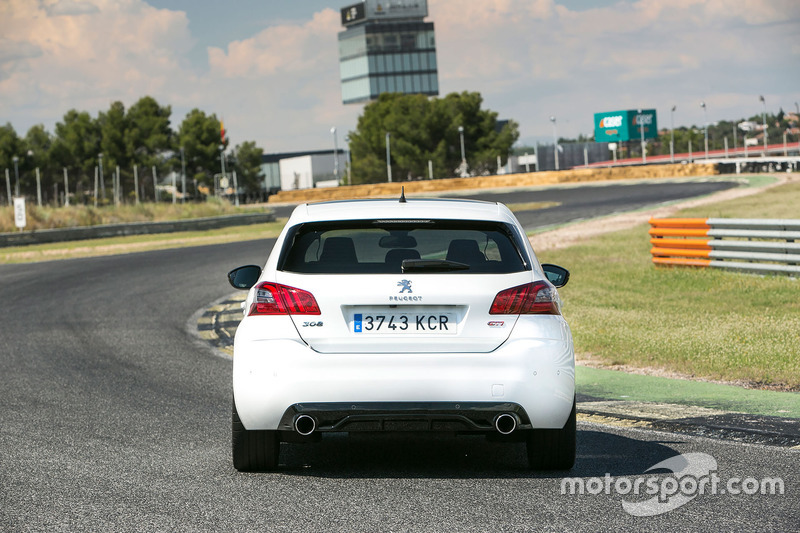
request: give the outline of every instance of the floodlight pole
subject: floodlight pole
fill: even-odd
[[[763,105],[762,117],[764,132],[763,141],[764,153],[765,157],[767,152],[768,139],[767,141],[768,133],[766,119],[766,105],[764,96],[760,94],[759,98]]]
[[[351,157],[350,142],[350,137],[346,135],[345,140],[347,147],[346,155],[347,155],[346,161],[347,167],[347,185],[352,185],[351,169],[352,165]]]
[[[38,165],[35,169],[36,180],[37,186],[37,206],[40,207],[42,206],[42,202],[41,181],[39,168]]]
[[[387,173],[388,182],[392,182],[391,158],[390,143],[390,131],[385,134],[386,149],[386,153]]]
[[[333,137],[334,145],[334,176],[338,183],[339,176],[339,172],[338,149],[338,145],[337,132],[336,127],[332,127],[330,131]]]
[[[645,164],[646,162],[645,143],[644,134],[642,109],[638,109],[638,118],[640,129],[641,145],[642,159],[642,163]]]
[[[15,180],[15,197],[19,197],[20,194],[19,179],[18,165],[19,157],[15,155],[12,159],[14,164]]]
[[[103,154],[99,152],[98,156],[99,170],[99,179],[102,199],[105,201],[105,186],[103,172]]]
[[[63,167],[64,186],[65,192],[65,206],[69,206],[70,205],[69,200],[69,194],[68,175],[68,171],[66,167]]]
[[[185,157],[185,153],[184,148],[182,145],[180,148],[181,159],[182,171],[182,203],[185,203],[186,195],[186,176]]]
[[[13,201],[10,180],[9,169],[5,167],[5,171],[6,185],[8,205],[11,206],[13,205]]]
[[[550,120],[553,125],[554,147],[555,169],[557,171],[559,170],[558,149],[557,127],[556,126],[556,116],[550,116]]]
[[[461,159],[461,177],[465,177],[466,173],[466,166],[465,149],[464,134],[464,130],[463,126],[459,126],[458,129],[460,137]]]
[[[670,149],[670,159],[671,163],[674,163],[674,113],[676,110],[677,105],[673,105],[671,109],[671,129],[670,134],[671,132]]]
[[[707,112],[707,108],[706,104],[703,100],[700,105],[702,107],[704,114],[704,132],[705,154],[705,159],[708,160],[708,127]]]
[[[220,154],[221,170],[222,175],[221,176],[221,180],[226,178],[225,160],[224,151],[225,147],[221,144],[219,147]],[[221,182],[215,190],[215,196],[217,196],[219,191],[218,189],[221,185]]]

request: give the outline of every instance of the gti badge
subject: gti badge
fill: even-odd
[[[407,291],[408,293],[412,293],[411,284],[412,282],[409,280],[401,280],[396,284],[402,289],[398,292],[401,294]]]

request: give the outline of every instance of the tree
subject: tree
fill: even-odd
[[[23,144],[10,122],[0,128],[0,166],[3,170],[8,169],[11,183],[12,195],[15,193],[15,187],[14,164],[13,159],[15,156],[19,158],[24,154],[24,149]],[[3,196],[7,195],[5,183],[2,185]],[[5,177],[3,175],[3,183]]]
[[[107,181],[109,176],[113,177],[116,167],[120,167],[120,185],[123,191],[131,191],[134,187],[132,169],[133,154],[130,152],[126,143],[126,138],[129,134],[129,122],[123,102],[114,101],[107,112],[99,112],[97,120],[101,135],[101,148],[104,166],[107,170],[103,175],[103,180]],[[105,191],[105,182],[102,189]]]
[[[181,171],[179,149],[184,148],[188,176],[209,184],[213,182],[213,176],[220,171],[220,146],[228,147],[228,139],[220,140],[220,122],[214,114],[209,116],[197,109],[187,114],[177,136],[170,127],[171,106],[160,106],[152,97],[144,96],[127,110],[122,102],[116,101],[94,119],[88,113],[72,109],[65,114],[62,121],[56,124],[55,135],[51,135],[42,125],[33,126],[23,139],[18,136],[11,124],[0,126],[0,172],[7,168],[13,184],[13,157],[18,158],[21,193],[35,194],[35,167],[41,171],[44,200],[55,186],[62,186],[62,168],[68,169],[70,191],[79,197],[84,192],[94,190],[94,169],[99,169],[102,153],[103,182],[98,183],[98,198],[103,201],[102,193],[118,165],[123,189],[128,196],[133,194],[133,165],[139,165],[139,187],[149,186],[152,166],[156,166],[161,177],[168,170]],[[260,170],[262,151],[251,141],[237,146],[233,156],[241,182],[252,191],[260,191]]]
[[[690,128],[682,127],[675,130],[675,152],[688,152],[691,150],[693,157],[697,157],[697,153],[704,152],[704,131],[700,128],[692,127]]]
[[[213,175],[220,172],[220,146],[227,147],[228,139],[221,143],[220,130],[220,122],[214,114],[208,116],[202,111],[198,109],[192,109],[186,116],[180,126],[178,133],[178,145],[184,148],[184,152],[187,171],[187,177],[195,180],[201,184],[206,185],[213,184]]]
[[[404,180],[426,176],[428,172],[428,161],[432,161],[435,177],[450,177],[455,175],[461,163],[461,136],[458,128],[463,126],[466,158],[471,175],[486,174],[495,168],[497,155],[506,158],[518,136],[518,125],[510,120],[502,128],[498,128],[497,113],[481,108],[482,98],[479,93],[451,93],[443,98],[428,99],[425,95],[405,95],[397,93],[383,93],[376,102],[367,105],[359,118],[356,131],[350,133],[354,183],[380,182],[386,180],[386,134],[389,133],[393,179]]]
[[[127,153],[134,163],[148,168],[162,161],[165,153],[174,150],[173,135],[170,125],[171,106],[160,106],[151,96],[144,96],[130,107],[125,117],[126,121],[125,142]]]
[[[27,185],[26,190],[32,193],[35,189],[35,169],[40,168],[41,183],[45,199],[49,196],[50,187],[54,181],[53,175],[57,170],[52,163],[51,155],[53,142],[53,138],[51,134],[46,131],[44,125],[40,124],[31,127],[28,131],[23,142],[26,157],[24,166],[26,179],[24,181]]]
[[[238,183],[240,190],[244,189],[252,196],[258,195],[261,189],[262,184],[261,179],[261,161],[263,153],[262,149],[257,147],[254,141],[246,141],[235,147],[233,156],[237,173]]]
[[[24,148],[26,152],[32,152],[34,166],[47,167],[48,165],[53,143],[53,136],[45,129],[44,125],[40,124],[31,127],[28,131],[24,140]]]
[[[510,121],[501,129],[497,129],[497,113],[481,109],[482,101],[481,94],[474,92],[461,92],[448,94],[444,100],[457,132],[459,126],[464,127],[464,138],[467,161],[471,173],[480,175],[493,172],[496,167],[497,156],[504,158],[511,152],[511,147],[516,141],[519,135],[518,126],[514,121]],[[461,161],[460,146],[458,152],[450,157],[449,164],[458,166]]]
[[[82,112],[72,109],[65,114],[63,122],[57,123],[55,127],[55,136],[51,151],[53,163],[57,168],[66,167],[71,176],[75,176],[76,188],[88,187],[93,189],[93,176],[94,168],[98,163],[98,155],[100,151],[100,129],[97,121],[92,119],[87,112]]]
[[[129,128],[129,121],[126,115],[124,103],[117,101],[112,103],[107,112],[100,112],[98,116],[98,122],[101,134],[101,149],[104,156],[104,160],[110,168],[118,165],[126,169],[131,166],[132,154],[128,149],[126,142],[126,136],[130,136],[128,132]]]

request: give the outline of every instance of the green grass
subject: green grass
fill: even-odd
[[[696,406],[735,412],[795,418],[800,420],[800,394],[770,390],[747,389],[740,386],[728,385],[696,380],[672,379],[657,376],[641,375],[584,366],[577,366],[576,371],[576,381],[580,393],[597,398],[611,400],[622,400],[630,402],[650,402]]]
[[[769,189],[756,195],[699,207],[684,210],[675,216],[690,217],[756,218],[791,219],[800,219],[800,182],[795,181],[787,184]]]
[[[571,283],[560,291],[565,301],[564,312],[572,327],[577,352],[608,363],[665,369],[693,376],[725,380],[735,380],[800,389],[800,280],[787,277],[768,277],[710,269],[656,268],[651,262],[648,226],[644,225],[632,229],[602,236],[589,243],[541,254],[540,260],[561,264],[571,270]],[[684,211],[675,216],[707,216],[737,218],[797,218],[800,201],[800,183],[793,183],[769,190],[759,195]]]

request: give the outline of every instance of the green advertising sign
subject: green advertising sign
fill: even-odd
[[[642,131],[645,139],[653,139],[658,137],[658,131],[656,113],[655,108],[645,110],[629,110],[598,113],[594,114],[594,130],[596,142],[622,142],[641,139]]]

